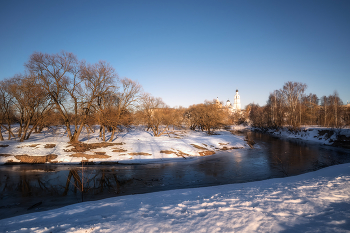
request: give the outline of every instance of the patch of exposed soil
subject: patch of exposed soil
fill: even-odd
[[[179,150],[175,151],[169,150],[163,150],[159,152],[161,153],[170,154],[174,154],[178,156],[178,157],[182,157],[186,159],[186,155],[188,157],[190,157],[190,155]]]
[[[30,147],[36,147],[40,145],[41,144],[31,144],[29,145],[17,146],[17,148]]]
[[[0,145],[0,147],[8,147],[10,145]]]
[[[15,158],[21,161],[20,163],[29,163],[33,164],[40,163],[45,163],[50,162],[58,157],[57,155],[53,154],[48,154],[50,155],[42,156],[38,156],[20,155],[15,155]]]
[[[57,145],[55,144],[47,144],[43,147],[46,148],[53,148]]]
[[[228,145],[230,143],[219,143],[219,145]]]
[[[141,155],[148,156],[153,155],[148,153],[142,152],[132,152],[127,154],[132,155]]]
[[[210,150],[204,150],[206,151],[202,151],[198,152],[200,156],[204,156],[211,155],[215,154],[215,152]]]
[[[111,152],[120,152],[118,153],[123,152],[124,152],[128,151],[122,148],[111,148],[114,150]]]
[[[105,155],[107,153],[105,152],[93,152],[97,155]]]
[[[190,144],[197,149],[206,150],[208,149],[204,147],[202,147],[200,146],[195,144]]]
[[[87,159],[101,158],[103,159],[108,158],[112,157],[111,156],[104,154],[88,154],[80,153],[77,153],[69,155],[71,157],[79,157],[83,158],[83,157]],[[84,163],[84,160],[83,161]]]
[[[103,142],[99,143],[92,143],[88,144],[84,143],[72,143],[68,146],[66,147],[74,147],[70,149],[66,149],[63,151],[68,152],[85,152],[94,149],[101,148],[105,148],[111,146],[119,145],[123,145],[123,143],[114,143]]]
[[[190,155],[181,151],[177,151],[176,154],[177,156],[182,157],[186,159],[186,155],[188,157],[190,157]]]
[[[175,151],[167,150],[161,150],[160,153],[169,154],[176,154],[176,152]]]
[[[215,154],[215,151],[209,150],[207,148],[203,147],[200,146],[195,144],[190,144],[197,149],[201,150],[203,150],[198,152],[200,156],[205,156]],[[205,145],[204,143],[203,145]]]

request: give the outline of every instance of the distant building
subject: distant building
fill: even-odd
[[[236,93],[234,97],[234,107],[233,105],[234,109],[235,109],[239,111],[241,110],[240,96],[238,92],[238,88],[236,91]]]
[[[240,96],[238,90],[237,88],[236,93],[234,97],[234,102],[232,106],[232,104],[229,99],[228,101],[227,99],[225,107],[229,109],[228,110],[232,113],[236,112],[240,112],[241,111],[241,107]],[[222,106],[218,98],[216,100],[216,104],[218,104],[221,108]]]

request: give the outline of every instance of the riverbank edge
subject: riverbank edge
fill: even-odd
[[[153,137],[147,132],[136,127],[128,131],[121,133],[117,139],[111,143],[99,141],[97,133],[93,138],[90,134],[86,141],[84,136],[81,142],[73,144],[68,142],[62,137],[54,137],[50,134],[46,133],[47,139],[44,134],[36,134],[34,139],[19,143],[14,140],[6,141],[0,143],[0,165],[38,164],[87,165],[105,165],[128,164],[138,164],[159,163],[182,160],[191,160],[199,157],[212,155],[221,151],[230,151],[238,149],[245,149],[250,147],[244,137],[232,134],[229,130],[217,130],[216,134],[208,135],[205,132],[185,130],[176,130],[170,134],[159,137]]]
[[[278,138],[285,139],[297,139],[309,142],[321,144],[329,146],[345,148],[346,149],[350,149],[350,128],[344,128],[340,129],[336,128],[320,127],[308,126],[304,126],[297,130],[293,130],[287,127],[277,128],[263,128],[251,127],[250,130],[256,132],[264,133]]]

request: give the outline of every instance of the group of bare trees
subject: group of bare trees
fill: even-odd
[[[64,124],[70,142],[77,142],[83,129],[91,129],[90,124],[99,124],[101,128],[101,135],[105,141],[105,129],[111,130],[112,134],[111,141],[118,126],[129,125],[131,121],[131,114],[135,109],[142,95],[142,88],[140,84],[127,78],[119,79],[114,69],[107,62],[101,61],[95,64],[88,64],[83,61],[79,61],[74,54],[66,52],[55,54],[47,54],[36,52],[30,56],[29,60],[25,65],[26,69],[25,74],[17,75],[1,82],[0,91],[0,127],[6,130],[10,138],[15,136],[11,129],[11,124],[19,122],[18,138],[22,141],[28,139],[33,131],[39,131],[45,126],[53,124]],[[1,140],[3,140],[2,134],[0,134]]]
[[[302,125],[317,125],[329,127],[342,127],[350,124],[350,111],[349,106],[343,104],[336,91],[333,95],[324,96],[319,99],[316,94],[305,94],[306,84],[295,82],[286,82],[282,88],[271,93],[265,106],[261,106],[253,104],[248,105],[246,111],[249,112],[249,118],[253,126],[265,128],[272,127],[277,127],[288,126],[294,129],[298,128]]]
[[[193,105],[188,108],[185,113],[186,119],[190,129],[195,130],[196,128],[203,131],[207,131],[209,135],[216,129],[224,126],[228,124],[230,119],[231,114],[229,113],[228,109],[217,103],[213,100],[214,101],[205,101],[204,103],[200,104]]]
[[[110,132],[110,142],[114,138],[117,131],[126,126],[141,124],[155,136],[159,136],[170,131],[170,127],[187,127],[193,130],[207,131],[209,135],[216,129],[223,126],[233,124],[239,124],[249,119],[254,127],[279,127],[287,125],[297,129],[302,124],[338,127],[350,124],[350,109],[344,106],[336,92],[332,95],[322,97],[319,106],[319,100],[315,94],[305,95],[306,85],[301,83],[293,82],[287,82],[282,88],[271,93],[266,105],[261,107],[253,104],[248,105],[246,111],[232,113],[226,108],[214,101],[208,101],[185,108],[169,108],[162,100],[143,92],[140,84],[128,78],[120,79],[113,68],[107,62],[101,61],[95,64],[89,64],[84,61],[79,61],[74,54],[66,52],[55,54],[47,54],[36,52],[31,55],[29,60],[25,65],[25,73],[16,75],[6,80],[0,81],[0,140],[4,140],[2,132],[7,132],[8,140],[14,137],[22,141],[27,140],[33,132],[41,132],[44,127],[55,125],[64,125],[70,142],[77,142],[82,130],[93,131],[92,125],[100,125],[100,138],[106,141],[106,131]],[[15,133],[12,126],[15,122],[19,126]]]
[[[78,142],[82,130],[95,131],[93,125],[100,125],[100,136],[104,142],[108,139],[105,132],[109,131],[110,135],[109,141],[113,140],[117,131],[132,124],[137,125],[141,124],[156,137],[169,132],[170,128],[185,127],[190,124],[191,129],[207,130],[209,134],[216,128],[223,124],[224,112],[213,103],[209,102],[202,104],[194,105],[187,109],[183,108],[170,108],[159,98],[154,97],[147,93],[144,93],[140,84],[128,78],[120,79],[113,68],[107,62],[101,61],[95,64],[89,64],[84,61],[79,61],[73,53],[63,52],[56,54],[47,54],[39,52],[33,53],[25,65],[25,74],[20,74],[0,82],[0,130],[0,140],[4,140],[2,132],[7,132],[9,140],[13,137],[17,138],[21,141],[27,140],[33,132],[40,133],[44,127],[63,125],[70,142]],[[13,124],[20,126],[13,132]]]

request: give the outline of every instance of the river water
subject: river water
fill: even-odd
[[[259,133],[251,132],[245,133],[256,142],[255,149],[239,149],[228,152],[222,152],[209,156],[192,159],[179,159],[178,161],[144,164],[93,165],[89,166],[44,164],[40,165],[8,165],[0,166],[0,219],[28,213],[56,208],[71,204],[111,197],[176,189],[191,188],[254,181],[300,174],[336,164],[350,162],[350,150],[342,149],[333,147],[307,143],[300,140],[283,140]]]

